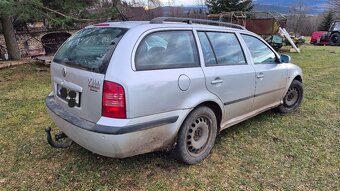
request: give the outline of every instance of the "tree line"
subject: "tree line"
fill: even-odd
[[[163,6],[161,0],[130,0],[126,1],[122,0],[0,0],[0,21],[2,25],[2,30],[6,43],[7,50],[10,59],[20,59],[20,51],[16,40],[14,27],[27,27],[27,23],[35,21],[44,20],[51,29],[61,29],[75,25],[81,22],[97,22],[110,19],[115,19],[120,15],[122,10],[118,7],[139,6],[145,7],[148,9]],[[308,14],[308,6],[305,5],[302,0],[299,0],[298,3],[291,7],[288,16],[287,14],[288,22],[287,29],[300,34],[309,34],[317,29],[322,30],[328,30],[330,24],[340,13],[340,0],[329,0],[328,4],[329,8],[325,14],[315,17]],[[215,13],[235,11],[251,11],[254,7],[254,0],[197,0],[197,4],[208,7],[210,13]],[[168,5],[175,5],[175,0],[169,0]],[[97,11],[92,11],[95,6]]]
[[[312,15],[308,14],[310,7],[302,0],[298,0],[296,4],[292,5],[289,9],[289,13],[287,15],[287,30],[300,35],[311,35],[312,32],[317,31],[328,31],[332,22],[336,20],[336,19],[340,19],[340,0],[329,0],[324,12],[318,15]]]
[[[76,0],[2,0],[0,3],[0,19],[2,26],[2,31],[5,39],[8,55],[9,53],[9,58],[15,60],[20,58],[20,51],[15,36],[14,25],[19,26],[21,25],[27,27],[26,23],[36,21],[43,20],[49,23],[52,28],[62,28],[66,26],[71,26],[78,22],[82,22],[97,18],[106,17],[111,14],[111,15],[117,13],[113,8],[117,6],[118,1],[114,0]],[[99,14],[95,15],[88,11],[90,7],[98,3],[103,4],[103,10]]]

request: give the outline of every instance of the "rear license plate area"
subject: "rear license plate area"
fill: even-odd
[[[61,99],[68,103],[68,106],[71,107],[80,107],[81,102],[81,92],[78,92],[67,88],[62,86],[59,84],[57,84],[57,96]]]

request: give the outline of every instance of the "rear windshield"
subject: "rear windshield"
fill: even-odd
[[[68,39],[58,51],[55,56],[53,61],[62,64],[85,69],[91,71],[99,73],[105,73],[111,57],[116,46],[121,38],[125,33],[128,29],[116,28],[88,28],[80,31]]]

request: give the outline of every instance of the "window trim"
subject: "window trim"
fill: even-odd
[[[239,38],[236,32],[224,31],[205,30],[204,30],[197,30],[197,36],[199,32],[204,32],[209,42],[209,44],[214,54],[216,63],[218,64],[214,65],[206,65],[206,64],[204,61],[205,67],[225,66],[236,66],[245,65],[249,65],[249,63],[245,53],[245,51]],[[226,33],[233,34],[238,42],[242,52],[244,59],[245,63],[243,64],[219,64],[215,51],[215,50],[208,35],[207,34],[208,32],[213,33]],[[202,54],[203,54],[203,51],[201,40],[200,42],[200,46],[201,44]],[[199,37],[198,35],[198,39],[199,41]],[[203,60],[204,58],[204,54],[203,56]]]
[[[243,41],[249,53],[253,65],[268,64],[280,64],[281,62],[278,54],[270,45],[269,46],[267,42],[260,38],[256,36],[249,34],[240,32],[239,34]],[[269,62],[261,63],[255,63],[252,55],[250,50],[243,37],[243,35],[252,37],[258,39],[260,41],[271,50],[274,54],[276,58],[275,62],[273,63]]]
[[[204,62],[205,67],[218,66],[218,63],[215,51],[213,48],[210,40],[206,33],[207,32],[201,31],[197,31],[197,37],[200,43],[200,46]],[[214,65],[207,65],[206,61],[205,63],[205,58],[203,49],[201,40],[199,36],[199,33],[202,32],[207,39],[210,47],[213,53],[213,54],[215,61],[216,64]]]
[[[109,49],[105,56],[104,55],[101,67],[98,68],[98,71],[94,71],[86,67],[84,67],[77,65],[72,65],[58,61],[60,60],[55,58],[55,57],[60,50],[63,45],[67,42],[67,40],[61,44],[56,53],[54,54],[52,62],[54,62],[58,64],[66,66],[83,70],[97,73],[102,74],[106,74],[111,60],[116,49],[121,40],[129,30],[129,28],[117,27],[87,27],[78,31],[71,36],[68,38],[70,38],[83,30],[94,28],[102,29],[105,28],[103,29],[111,28],[120,29],[125,32],[117,38],[117,43],[115,43],[111,49]]]
[[[143,71],[162,70],[178,69],[189,68],[196,68],[201,67],[200,53],[199,52],[198,46],[193,29],[191,28],[157,28],[145,32],[140,36],[135,45],[133,50],[131,60],[132,58],[132,67],[133,71],[139,72]],[[148,68],[139,69],[138,70],[136,61],[137,51],[141,43],[146,38],[150,35],[161,32],[180,32],[178,31],[182,32],[184,31],[191,32],[192,36],[193,41],[194,39],[194,45],[193,50],[195,50],[196,54],[197,55],[193,55],[197,58],[194,58],[197,63],[195,66],[191,66],[185,65],[174,67],[164,67],[156,68],[158,67],[150,68],[152,67]]]

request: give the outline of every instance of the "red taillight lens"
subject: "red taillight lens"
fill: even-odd
[[[125,97],[125,93],[124,88],[120,85],[119,84],[107,81],[104,81],[103,91],[102,104],[102,116],[113,118],[126,118],[126,110]]]

